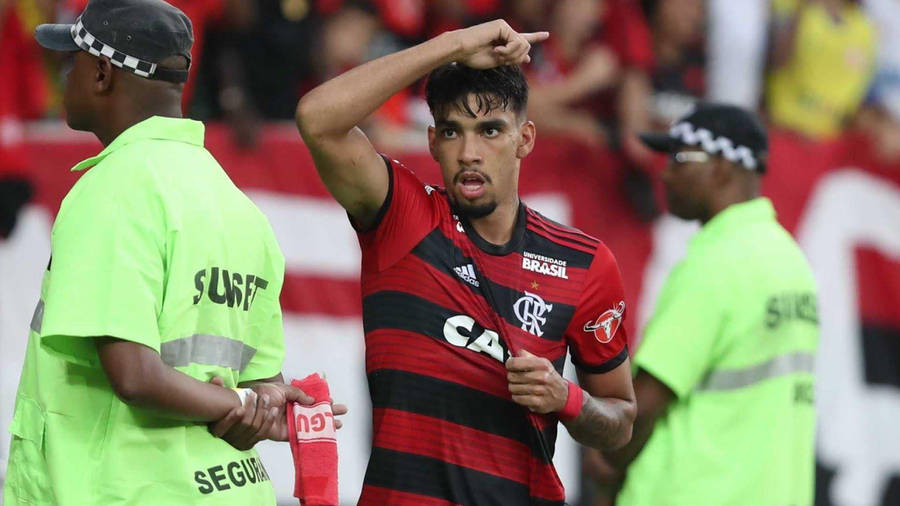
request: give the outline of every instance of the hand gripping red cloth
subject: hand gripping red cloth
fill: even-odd
[[[312,374],[301,380],[292,380],[291,385],[302,390],[314,399],[313,406],[303,406],[297,403],[290,403],[286,411],[289,435],[289,440],[295,467],[295,483],[294,496],[298,498],[301,505],[314,506],[338,506],[337,465],[338,461],[335,425],[328,385],[325,379],[316,374]]]

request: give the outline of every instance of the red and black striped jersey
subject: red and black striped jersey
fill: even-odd
[[[565,501],[564,489],[552,463],[558,421],[555,415],[535,415],[512,401],[507,387],[506,358],[522,349],[549,359],[561,374],[568,349],[577,368],[590,373],[603,373],[620,365],[628,355],[623,327],[624,301],[622,281],[614,258],[601,242],[573,228],[560,225],[521,204],[511,241],[499,247],[482,240],[464,218],[455,216],[444,190],[424,184],[404,166],[386,161],[391,181],[387,198],[373,230],[358,233],[362,251],[362,288],[367,376],[373,408],[373,445],[359,505],[560,505]]]

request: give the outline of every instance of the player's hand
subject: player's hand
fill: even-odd
[[[458,62],[470,67],[478,69],[486,69],[504,65],[521,64],[530,62],[529,52],[532,44],[545,40],[549,37],[549,32],[518,33],[509,26],[504,20],[499,19],[451,32],[451,36],[456,37],[456,41],[460,48],[460,54],[455,58]]]
[[[568,382],[558,374],[550,361],[545,358],[536,356],[523,349],[518,355],[507,360],[506,365],[507,370],[508,386],[513,401],[533,412],[543,414],[559,411],[565,406],[568,398]]]

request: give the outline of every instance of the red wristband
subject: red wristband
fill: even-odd
[[[576,418],[581,411],[583,403],[583,390],[573,382],[567,380],[568,384],[568,397],[566,403],[562,409],[557,413],[558,417],[561,421],[570,421]]]

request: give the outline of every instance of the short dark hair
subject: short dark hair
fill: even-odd
[[[528,97],[528,86],[524,75],[518,65],[508,65],[485,69],[475,69],[455,62],[440,66],[429,74],[426,86],[426,100],[432,115],[436,117],[445,115],[451,106],[473,117],[479,112],[487,114],[494,109],[508,109],[519,115],[526,110]],[[470,94],[475,95],[475,111],[470,107],[467,98]]]

